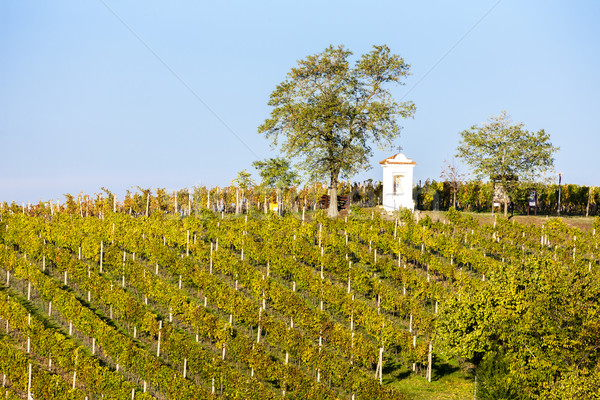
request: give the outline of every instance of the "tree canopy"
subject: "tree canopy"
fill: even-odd
[[[238,187],[242,189],[246,189],[251,188],[254,184],[253,179],[252,181],[251,174],[245,169],[241,171],[239,171],[237,176],[232,182],[233,184],[237,184]]]
[[[278,214],[281,210],[281,194],[283,194],[284,190],[300,183],[298,175],[292,168],[290,161],[279,157],[275,158],[270,158],[263,161],[256,161],[252,164],[258,171],[261,178],[261,186],[264,188],[276,189],[278,209]]]
[[[550,140],[550,136],[542,129],[536,132],[530,132],[524,129],[524,123],[514,124],[504,110],[499,116],[490,118],[488,123],[473,126],[469,129],[461,132],[462,139],[457,149],[457,156],[470,166],[479,179],[489,179],[499,182],[509,196],[512,192],[517,180],[534,180],[553,167],[554,161],[553,155],[559,148],[553,146]],[[507,212],[508,200],[505,195],[505,215]]]
[[[261,184],[268,187],[283,189],[295,185],[299,183],[298,174],[292,170],[290,161],[279,157],[277,158],[270,158],[263,161],[255,161],[252,165],[257,169],[262,180]]]
[[[349,59],[352,53],[341,46],[336,47],[330,46],[321,53],[309,56],[298,62],[298,66],[290,70],[285,81],[279,84],[270,96],[269,105],[273,107],[271,116],[257,129],[276,145],[280,144],[282,150],[287,157],[297,159],[299,167],[313,179],[329,179],[330,208],[328,213],[331,217],[337,215],[337,184],[340,177],[348,178],[360,171],[370,168],[369,158],[372,154],[371,141],[381,148],[391,147],[393,140],[398,137],[401,129],[397,122],[398,117],[411,117],[416,109],[412,102],[395,103],[387,86],[393,84],[403,84],[402,80],[409,74],[409,67],[400,56],[392,54],[387,46],[373,46],[373,51],[361,56],[352,68]]]

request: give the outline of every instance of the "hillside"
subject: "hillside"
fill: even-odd
[[[191,399],[211,397],[257,399],[279,398],[326,399],[463,398],[473,396],[473,367],[477,367],[480,384],[479,398],[491,390],[514,390],[514,386],[493,389],[506,375],[520,385],[522,395],[531,398],[553,395],[576,384],[589,392],[597,372],[597,324],[593,315],[598,308],[598,238],[592,230],[580,231],[552,218],[543,226],[500,219],[487,225],[465,214],[449,213],[442,222],[425,216],[416,222],[409,213],[385,220],[375,213],[359,211],[344,219],[328,220],[318,213],[303,221],[301,216],[232,216],[208,212],[184,218],[158,214],[146,217],[100,212],[92,216],[37,210],[36,215],[3,210],[0,234],[1,321],[0,373],[5,374],[6,398],[25,398],[29,383],[33,398],[126,398]],[[568,314],[557,294],[571,288]],[[503,367],[495,374],[485,373],[491,361]],[[542,299],[550,313],[536,305]]]

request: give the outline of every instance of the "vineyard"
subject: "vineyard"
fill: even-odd
[[[189,216],[154,213],[144,217],[109,211],[84,213],[40,206],[34,210],[2,209],[0,228],[0,376],[6,398],[63,399],[202,399],[215,397],[233,399],[402,399],[411,397],[402,391],[396,371],[404,368],[427,384],[439,378],[436,368],[441,359],[451,359],[478,376],[477,398],[494,398],[500,392],[518,398],[592,398],[600,389],[600,341],[599,218],[590,232],[571,228],[556,218],[541,226],[523,225],[500,217],[489,225],[452,210],[442,222],[404,212],[390,217],[358,209],[345,218],[327,219],[321,213],[277,215],[231,215],[204,210]]]

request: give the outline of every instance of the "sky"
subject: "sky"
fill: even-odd
[[[600,99],[600,2],[593,0],[570,2],[553,0],[401,1],[314,1],[292,2],[203,1],[7,0],[0,2],[0,202],[24,202],[64,198],[64,194],[99,193],[103,187],[120,195],[137,187],[174,190],[200,185],[225,187],[245,168],[258,179],[251,162],[281,155],[256,128],[270,115],[269,95],[301,58],[321,52],[330,45],[343,45],[353,53],[353,61],[376,45],[385,44],[409,64],[411,74],[402,85],[390,89],[396,101],[414,101],[417,110],[413,118],[398,120],[403,129],[392,149],[373,149],[372,168],[353,177],[352,181],[383,178],[378,162],[396,153],[400,145],[407,156],[416,161],[415,180],[439,179],[444,161],[452,159],[460,140],[460,132],[506,110],[514,122],[522,122],[528,131],[545,130],[560,150],[555,156],[555,173],[563,173],[563,182],[600,186],[600,126],[597,122]]]

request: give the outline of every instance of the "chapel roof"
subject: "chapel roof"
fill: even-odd
[[[388,164],[401,164],[416,165],[416,162],[412,160],[407,158],[404,154],[400,153],[398,153],[381,161],[379,163],[383,165]]]

